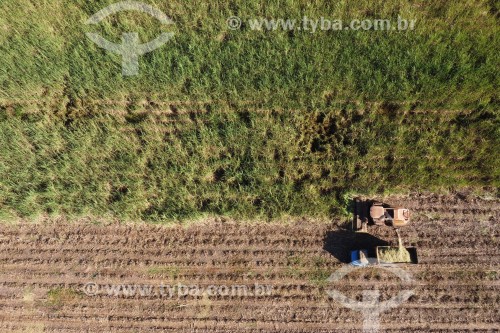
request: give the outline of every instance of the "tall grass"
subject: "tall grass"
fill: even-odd
[[[272,0],[264,2],[236,0],[222,2],[185,0],[146,1],[170,15],[176,26],[164,27],[148,15],[131,12],[116,14],[95,27],[83,24],[91,15],[115,1],[16,0],[0,2],[0,215],[4,217],[32,217],[40,214],[117,216],[121,218],[154,221],[192,218],[208,214],[269,218],[291,215],[329,216],[341,209],[346,192],[389,192],[457,186],[498,186],[499,172],[498,55],[499,45],[498,4],[493,1],[332,1]],[[399,31],[261,32],[251,31],[246,23],[239,32],[230,30],[225,23],[228,17],[237,15],[245,22],[256,17],[301,19],[304,15],[310,18],[353,19],[401,17],[418,20],[415,31]],[[118,42],[123,31],[137,31],[144,43],[164,31],[175,31],[175,38],[163,47],[140,58],[140,75],[133,77],[121,76],[121,57],[99,48],[84,36],[86,32],[98,32],[111,41]]]
[[[169,15],[177,23],[172,27],[164,27],[155,19],[145,14],[133,12],[123,12],[107,19],[97,26],[84,25],[85,20],[114,1],[19,0],[0,2],[0,104],[21,111],[67,111],[67,106],[102,99],[125,101],[138,97],[166,101],[199,101],[256,102],[265,107],[325,107],[337,101],[394,102],[412,103],[424,108],[457,109],[496,108],[498,101],[499,29],[497,4],[493,1],[434,1],[430,2],[385,0],[369,1],[268,1],[261,3],[240,0],[221,2],[203,2],[190,0],[146,1]],[[304,15],[310,18],[353,19],[378,18],[395,19],[398,15],[418,21],[415,31],[336,31],[311,33],[307,31],[252,32],[246,23],[240,31],[231,31],[226,24],[227,17],[239,15],[244,22],[255,17],[301,19]],[[102,50],[85,37],[85,32],[99,32],[110,40],[118,42],[124,31],[138,31],[143,41],[151,40],[163,31],[174,31],[177,37],[161,48],[140,58],[141,71],[138,77],[122,77],[121,72],[121,56]]]
[[[3,216],[27,217],[48,214],[76,216],[84,215],[113,216],[125,219],[156,221],[194,218],[209,214],[226,215],[241,218],[276,218],[290,215],[327,217],[338,212],[343,206],[344,194],[353,192],[372,193],[466,186],[499,186],[499,115],[485,112],[472,116],[462,113],[419,113],[397,110],[345,108],[301,113],[258,112],[214,110],[208,112],[179,114],[169,123],[147,116],[143,120],[131,119],[118,121],[119,117],[99,116],[67,125],[54,119],[11,118],[0,122],[0,210]]]

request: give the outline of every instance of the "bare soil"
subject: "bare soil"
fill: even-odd
[[[370,227],[370,235],[354,234],[344,228],[348,219],[321,223],[304,219],[285,224],[251,224],[220,219],[185,227],[168,227],[149,225],[95,225],[88,223],[53,223],[0,225],[0,332],[228,332],[361,332],[363,319],[360,313],[344,307],[328,297],[327,290],[334,288],[349,297],[359,299],[362,290],[380,290],[383,299],[391,298],[404,288],[415,291],[408,301],[380,316],[381,328],[387,332],[499,332],[500,322],[500,245],[499,236],[500,200],[459,193],[449,195],[417,194],[406,197],[378,198],[388,203],[408,207],[412,213],[412,224],[401,232],[405,245],[418,247],[419,265],[398,265],[413,276],[413,282],[408,284],[380,268],[360,270],[345,276],[341,283],[331,283],[326,279],[349,261],[350,249],[386,244],[398,245],[394,231],[386,227]],[[169,284],[196,285],[201,287],[243,285],[253,288],[255,284],[272,286],[272,293],[263,296],[217,295],[188,296],[169,298],[156,295],[127,297],[106,294],[86,295],[84,286],[88,283],[152,285]]]

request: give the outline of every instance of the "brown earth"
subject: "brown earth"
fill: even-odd
[[[362,332],[362,314],[344,307],[328,297],[327,290],[334,289],[360,301],[362,290],[380,289],[383,300],[393,297],[401,290],[413,290],[415,295],[399,306],[380,315],[381,327],[385,332],[498,332],[500,325],[500,248],[499,235],[500,199],[461,193],[450,195],[415,194],[404,198],[384,198],[387,203],[403,205],[412,211],[412,225],[401,231],[405,244],[418,246],[420,264],[398,266],[412,274],[413,282],[403,283],[391,273],[379,268],[364,269],[348,274],[338,283],[328,282],[328,277],[348,261],[349,249],[398,242],[391,228],[370,227],[371,236],[355,235],[342,227],[346,221],[322,223],[305,219],[285,224],[249,224],[220,220],[183,227],[168,227],[149,225],[96,225],[89,223],[66,224],[53,223],[5,225],[0,226],[0,332],[249,332]],[[248,286],[248,295],[203,294],[179,296],[158,295],[161,283],[174,286]],[[106,285],[152,285],[153,293],[131,296],[107,294]],[[256,285],[273,287],[270,292],[261,296],[252,295]],[[99,292],[94,297],[85,286],[88,282],[100,285]]]

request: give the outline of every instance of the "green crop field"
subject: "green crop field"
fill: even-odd
[[[498,189],[500,176],[500,126],[498,69],[500,65],[499,9],[497,1],[392,1],[311,1],[299,0],[277,1],[144,1],[166,13],[175,24],[166,26],[147,14],[129,11],[114,14],[97,25],[84,24],[89,17],[115,1],[9,0],[0,1],[0,216],[5,219],[33,219],[41,215],[58,216],[104,216],[157,222],[192,219],[213,214],[243,218],[280,218],[288,216],[331,216],[344,210],[349,194],[448,189],[463,187]],[[305,16],[310,18],[353,19],[416,19],[416,28],[411,31],[253,31],[248,22],[254,18],[290,18],[299,20]],[[137,32],[144,43],[164,32],[173,32],[175,37],[163,46],[140,57],[138,76],[122,76],[122,56],[103,50],[85,36],[93,31],[118,44],[123,32]],[[238,15],[244,24],[235,31],[228,27],[227,18]]]

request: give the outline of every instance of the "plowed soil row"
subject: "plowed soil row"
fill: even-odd
[[[362,300],[362,290],[379,290],[382,302],[405,290],[412,290],[414,294],[401,305],[380,315],[381,328],[388,332],[498,332],[500,320],[500,227],[500,200],[467,193],[457,193],[448,195],[416,194],[405,197],[379,198],[385,202],[410,208],[413,215],[412,225],[401,231],[405,244],[418,246],[420,264],[398,266],[412,276],[411,282],[402,282],[397,276],[380,268],[364,269],[350,273],[340,281],[334,282],[327,280],[332,273],[345,266],[351,249],[357,246],[370,246],[382,242],[396,244],[395,232],[389,228],[371,227],[369,238],[364,239],[346,230],[346,221],[342,219],[322,222],[302,219],[283,224],[251,224],[220,219],[185,227],[167,227],[147,225],[94,225],[86,223],[57,223],[0,225],[0,332],[210,332],[217,333],[260,332],[360,332],[364,321],[361,313],[345,307],[328,296],[328,291],[336,290],[351,298]],[[110,285],[151,286],[152,293],[127,295],[107,292]],[[206,287],[216,288],[245,286],[247,294],[208,294]],[[178,294],[179,288],[187,287],[206,288],[198,294]],[[269,294],[255,295],[257,285],[271,288]],[[173,288],[173,295],[158,292],[161,285]],[[96,284],[100,292],[93,294],[88,292],[88,284]]]

